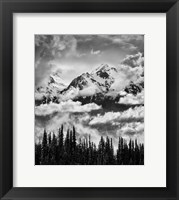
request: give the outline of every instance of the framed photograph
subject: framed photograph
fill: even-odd
[[[169,199],[178,200],[178,196],[179,138],[177,131],[178,95],[177,85],[179,76],[177,68],[178,64],[178,35],[179,5],[177,0],[160,0],[128,1],[116,0],[88,1],[34,0],[0,0],[1,13],[0,20],[0,81],[1,116],[0,147],[0,196],[2,200],[15,199],[134,199]]]

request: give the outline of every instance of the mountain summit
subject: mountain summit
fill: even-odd
[[[36,104],[47,103],[51,101],[52,101],[56,100],[59,95],[61,91],[67,87],[67,84],[63,81],[61,77],[61,73],[57,72],[51,74],[50,75],[47,80],[47,83],[42,86],[37,87],[35,91],[35,96]]]
[[[121,95],[121,91],[124,94],[130,93],[134,95],[141,92],[144,86],[142,81],[142,83],[129,82],[131,83],[120,91],[116,87],[119,87],[117,83],[119,82],[120,76],[120,72],[114,67],[112,67],[107,64],[102,64],[97,68],[90,73],[88,72],[84,73],[77,77],[72,80],[68,87],[61,78],[59,73],[50,74],[47,86],[41,88],[37,88],[36,93],[36,103],[37,105],[41,103],[47,103],[51,101],[56,102],[66,101],[70,99],[76,101],[80,101],[83,103],[96,102],[101,105],[101,102],[106,101],[110,99],[110,101],[118,101]],[[115,88],[113,85],[115,84]]]
[[[84,97],[91,96],[101,93],[103,94],[109,91],[109,89],[111,85],[114,81],[115,80],[115,76],[117,76],[117,69],[109,66],[110,65],[104,64],[106,65],[102,65],[90,73],[84,73],[81,75],[72,80],[68,87],[61,92],[63,96],[62,99],[65,100],[69,98],[72,99],[77,98],[80,96]]]

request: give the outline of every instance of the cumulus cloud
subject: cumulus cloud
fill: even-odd
[[[136,134],[140,134],[144,132],[144,123],[137,122],[133,122],[131,123],[126,123],[120,130],[121,133],[125,135],[132,136]]]
[[[88,139],[90,134],[91,141],[92,141],[97,144],[98,143],[100,139],[100,135],[97,129],[89,127],[90,126],[85,126],[82,124],[78,123],[74,123],[75,129],[76,127],[76,131],[78,134],[79,138],[84,139]]]
[[[56,63],[56,60],[66,57],[72,56],[76,56],[78,55],[77,48],[77,41],[75,37],[71,35],[35,35],[35,65],[36,85],[38,85],[42,83],[46,77],[47,76],[54,70],[54,66],[56,67],[55,68],[60,66],[57,66],[58,60]],[[53,62],[55,65],[50,64]]]
[[[75,126],[77,134],[77,139],[82,138],[87,139],[91,134],[91,140],[98,145],[99,140],[101,136],[107,136],[113,138],[114,148],[117,149],[118,140],[119,136],[124,137],[128,142],[130,138],[137,138],[139,142],[143,142],[144,128],[143,120],[143,116],[140,112],[136,114],[130,109],[126,110],[126,111],[114,114],[113,112],[109,112],[103,115],[97,115],[90,112],[67,112],[67,110],[64,112],[57,112],[50,115],[36,115],[35,124],[36,122],[35,130],[36,140],[37,142],[41,139],[43,134],[44,128],[46,129],[48,133],[51,132],[58,134],[59,127],[63,124],[64,128],[64,134],[66,134],[67,130]],[[47,112],[42,114],[48,114]],[[87,109],[83,109],[83,111],[85,110]],[[132,110],[138,110],[137,109]],[[142,111],[142,106],[141,109]],[[70,110],[72,109],[67,109]],[[129,114],[132,113],[134,114]],[[97,120],[98,117],[98,122]]]
[[[57,57],[60,57],[65,54],[65,56],[68,56],[72,54],[76,54],[77,42],[76,38],[72,35],[35,35],[36,54],[38,54],[39,57],[43,57],[48,58],[51,60]],[[39,53],[40,51],[40,55]]]
[[[144,143],[144,123],[138,122],[133,122],[131,123],[127,123],[123,124],[123,126],[117,131],[117,135],[121,137],[122,137],[128,141],[131,139],[137,139],[139,143]]]
[[[74,78],[82,72],[89,71],[93,67],[97,67],[102,61],[116,66],[120,61],[126,55],[134,54],[138,52],[143,52],[143,48],[144,36],[142,35],[35,35],[35,54],[36,86],[47,76],[51,73],[51,68],[52,66],[47,63],[52,60],[57,66],[66,70],[62,78],[69,82],[71,81],[70,78]],[[66,68],[69,68],[68,72],[74,70],[69,76]]]
[[[99,124],[103,124],[111,122],[111,123],[118,122],[124,122],[139,121],[143,121],[144,119],[144,107],[142,106],[138,106],[140,107],[129,108],[128,110],[121,112],[107,112],[103,115],[98,114],[97,116],[92,119],[89,123],[91,125]]]
[[[49,75],[53,74],[51,73],[56,73],[61,74],[62,72],[61,68],[55,62],[51,60],[49,61],[45,59],[40,58],[39,63],[37,60],[38,66],[37,68],[35,64],[35,85],[38,86],[46,86],[49,80]]]
[[[144,40],[144,35],[135,35],[129,34],[127,35],[98,35],[99,38],[103,38],[104,40],[104,42],[103,43],[107,45],[107,46],[111,44],[109,43],[113,43],[113,44],[118,46],[125,51],[130,52],[134,52],[139,51],[143,52],[144,50],[144,44],[143,46]]]
[[[39,58],[43,58],[50,61],[62,56],[62,55],[65,56],[74,55],[78,52],[76,51],[77,45],[77,41],[75,37],[71,35],[35,35],[35,49],[36,61],[39,61]],[[36,64],[38,64],[37,62]]]
[[[127,57],[123,59],[121,63],[123,65],[127,65],[134,68],[135,67],[144,66],[144,56],[143,58],[142,53],[138,52],[140,53],[138,53],[134,55],[130,55],[126,56]]]
[[[111,90],[116,90],[114,91],[120,92],[127,86],[132,82],[136,84],[141,82],[144,81],[144,66],[143,68],[144,63],[144,59],[142,55],[143,54],[139,52],[139,53],[134,55],[130,55],[126,56],[121,63],[118,68],[118,72],[115,78],[115,80],[113,84],[111,86]]]
[[[78,112],[90,112],[92,110],[96,110],[101,109],[101,106],[99,106],[94,103],[87,104],[83,105],[81,105],[81,102],[75,102],[71,100],[69,100],[65,102],[61,102],[60,104],[53,103],[47,104],[41,104],[41,105],[36,107],[35,110],[35,115],[40,116],[53,115],[51,114],[58,113],[69,113],[69,112],[73,113]]]
[[[127,94],[123,97],[120,98],[119,103],[122,104],[136,105],[137,104],[144,104],[144,91],[141,91],[143,92],[137,94],[137,95],[134,96],[133,94]]]
[[[80,90],[78,95],[81,96],[90,96],[95,94],[100,91],[99,88],[98,89],[95,85],[91,85],[91,86],[84,88],[81,90]]]
[[[101,54],[99,53],[102,51],[98,50],[94,51],[92,48],[91,53],[93,55]]]
[[[111,86],[111,90],[114,90],[120,92],[127,86],[132,82],[136,84],[142,82],[144,79],[143,75],[144,71],[143,67],[141,66],[140,66],[133,68],[127,65],[120,65],[118,69],[118,73],[113,84]]]

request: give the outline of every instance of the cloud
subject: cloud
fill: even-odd
[[[92,55],[96,55],[101,53],[101,51],[99,50],[93,51],[95,50],[91,49],[91,53]]]
[[[113,44],[119,45],[118,46],[125,51],[130,52],[134,52],[139,51],[143,52],[144,50],[144,36],[142,35],[135,35],[130,34],[126,35],[98,35],[98,37],[103,39],[104,40],[103,44],[106,44],[104,45],[108,46],[112,43]]]
[[[78,57],[80,57],[78,58],[88,55],[86,53],[80,53],[76,55]]]
[[[44,86],[48,83],[49,77],[52,73],[55,73],[61,71],[62,74],[62,71],[60,67],[55,62],[51,60],[50,61],[45,59],[40,58],[38,63],[38,60],[35,65],[35,85],[37,86],[41,85],[39,86]]]
[[[99,88],[94,85],[91,85],[91,86],[84,88],[81,90],[80,90],[78,95],[81,96],[90,96],[96,94],[98,92],[100,92]]]
[[[111,89],[114,89],[118,91],[121,91],[132,82],[136,84],[141,82],[144,81],[144,56],[143,58],[142,53],[139,52],[139,53],[133,55],[129,55],[124,58],[121,63],[118,69],[118,76],[115,80],[115,82],[111,85]]]
[[[68,56],[72,54],[74,55],[76,54],[77,42],[76,38],[72,35],[35,35],[36,55],[37,53],[39,57],[49,58],[47,59],[52,60],[56,58],[56,57],[60,57],[63,55]],[[39,53],[40,50],[40,55]]]
[[[72,35],[35,35],[35,83],[37,87],[38,85],[43,83],[45,78],[48,78],[49,75],[54,69],[55,68],[59,67],[59,59],[66,58],[73,56],[79,57],[79,53],[77,51],[77,42],[76,38]],[[50,64],[53,63],[55,64]]]
[[[140,107],[129,108],[128,110],[121,112],[107,112],[103,115],[98,114],[97,116],[92,119],[89,123],[89,125],[103,124],[111,122],[110,123],[118,122],[119,123],[125,122],[129,122],[136,121],[136,122],[143,121],[144,119],[144,107],[142,106],[138,106]]]
[[[89,127],[79,123],[74,123],[75,129],[76,127],[76,132],[78,133],[78,137],[82,139],[87,139],[87,140],[89,139],[89,135],[90,135],[91,141],[97,144],[98,144],[98,143],[100,139],[100,135],[98,131],[99,130],[97,130],[94,128]]]
[[[80,104],[76,105],[76,109],[73,109],[73,106],[67,106],[67,103],[65,109],[63,106],[55,108],[50,107],[47,111],[45,110],[46,106],[42,107],[41,113],[37,113],[37,109],[35,110],[36,114],[40,114],[35,116],[35,136],[37,143],[41,139],[43,134],[44,128],[46,129],[48,133],[51,132],[55,133],[57,136],[59,127],[63,124],[64,128],[64,134],[66,134],[68,128],[75,126],[77,134],[77,140],[80,138],[88,138],[89,135],[91,135],[91,140],[98,145],[101,136],[107,136],[113,138],[114,148],[117,149],[118,140],[119,136],[123,136],[128,142],[130,138],[138,138],[138,142],[139,141],[143,142],[144,128],[143,120],[142,107],[135,108],[133,109],[129,109],[123,112],[117,112],[115,115],[113,112],[109,112],[103,115],[97,115],[92,112],[87,111],[92,110],[98,107],[89,105],[86,107],[78,108]],[[94,112],[101,112],[99,109]]]
[[[124,35],[120,35],[121,40],[130,43],[128,42],[137,41],[143,41],[144,40],[144,36],[142,35],[136,34],[132,35],[134,34],[126,34]]]
[[[128,65],[120,65],[118,68],[118,72],[114,82],[111,86],[110,89],[115,91],[120,92],[127,86],[132,82],[136,84],[141,82],[144,81],[144,77],[143,76],[144,72],[144,68],[141,66],[135,67],[133,68]]]
[[[144,104],[144,91],[141,91],[143,92],[137,94],[137,95],[134,96],[133,94],[128,94],[123,97],[120,98],[119,103],[122,104],[136,105],[137,104]]]
[[[125,140],[129,141],[130,139],[135,140],[133,139],[137,139],[139,143],[144,143],[144,123],[138,122],[134,122],[130,123],[125,123],[117,132],[118,138],[119,136],[124,138]]]
[[[121,64],[123,65],[127,65],[134,68],[135,67],[145,66],[144,65],[144,56],[143,58],[142,53],[138,52],[140,53],[138,53],[134,55],[129,55],[125,58],[122,60]]]
[[[130,123],[127,123],[123,126],[122,127],[120,130],[120,133],[124,134],[122,135],[134,136],[136,134],[142,134],[144,131],[144,123],[138,122],[134,122]]]
[[[138,34],[122,34],[118,35],[98,35],[101,37],[107,38],[117,42],[129,42],[133,40],[139,40],[137,41],[142,40],[143,40],[143,37],[145,36]]]
[[[42,104],[39,106],[35,107],[35,115],[40,116],[53,115],[51,114],[58,113],[67,113],[84,112],[89,112],[93,110],[97,110],[102,108],[94,103],[87,104],[83,105],[81,105],[81,102],[74,102],[71,100],[69,100],[65,102],[61,102],[60,104],[53,103],[47,104]]]
[[[74,78],[82,73],[80,72],[88,71],[92,68],[97,66],[101,64],[101,60],[106,63],[111,64],[115,66],[123,59],[126,54],[134,54],[138,52],[143,52],[143,46],[144,40],[142,35],[35,35],[35,66],[36,86],[40,86],[38,85],[45,80],[42,80],[51,73],[51,66],[47,63],[52,60],[57,66],[61,68],[65,68],[65,72],[63,74],[64,78],[62,77],[64,80],[70,82],[72,78]],[[68,73],[65,67],[69,68],[76,71],[72,74]]]

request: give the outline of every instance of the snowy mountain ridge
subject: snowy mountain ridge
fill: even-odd
[[[120,72],[114,67],[112,67],[107,64],[102,64],[97,68],[90,73],[87,72],[82,74],[71,81],[71,82],[67,87],[64,83],[59,74],[52,74],[49,78],[48,85],[42,93],[40,88],[36,90],[36,97],[41,97],[36,99],[36,104],[47,103],[51,101],[58,103],[62,101],[65,101],[70,99],[76,101],[80,101],[83,103],[87,102],[87,103],[91,102],[100,103],[105,100],[118,101],[121,96],[125,96],[127,93],[131,93],[135,95],[141,92],[144,86],[143,81],[135,83],[131,81],[128,86],[124,88],[119,91],[118,84],[114,84],[120,77]],[[39,91],[41,95],[39,95]]]
[[[46,82],[45,86],[40,86],[36,88],[35,93],[35,98],[36,102],[43,103],[45,103],[48,98],[50,100],[48,101],[53,101],[59,96],[60,92],[66,88],[67,86],[67,84],[62,80],[61,75],[60,73],[51,73],[49,77],[47,83]]]

